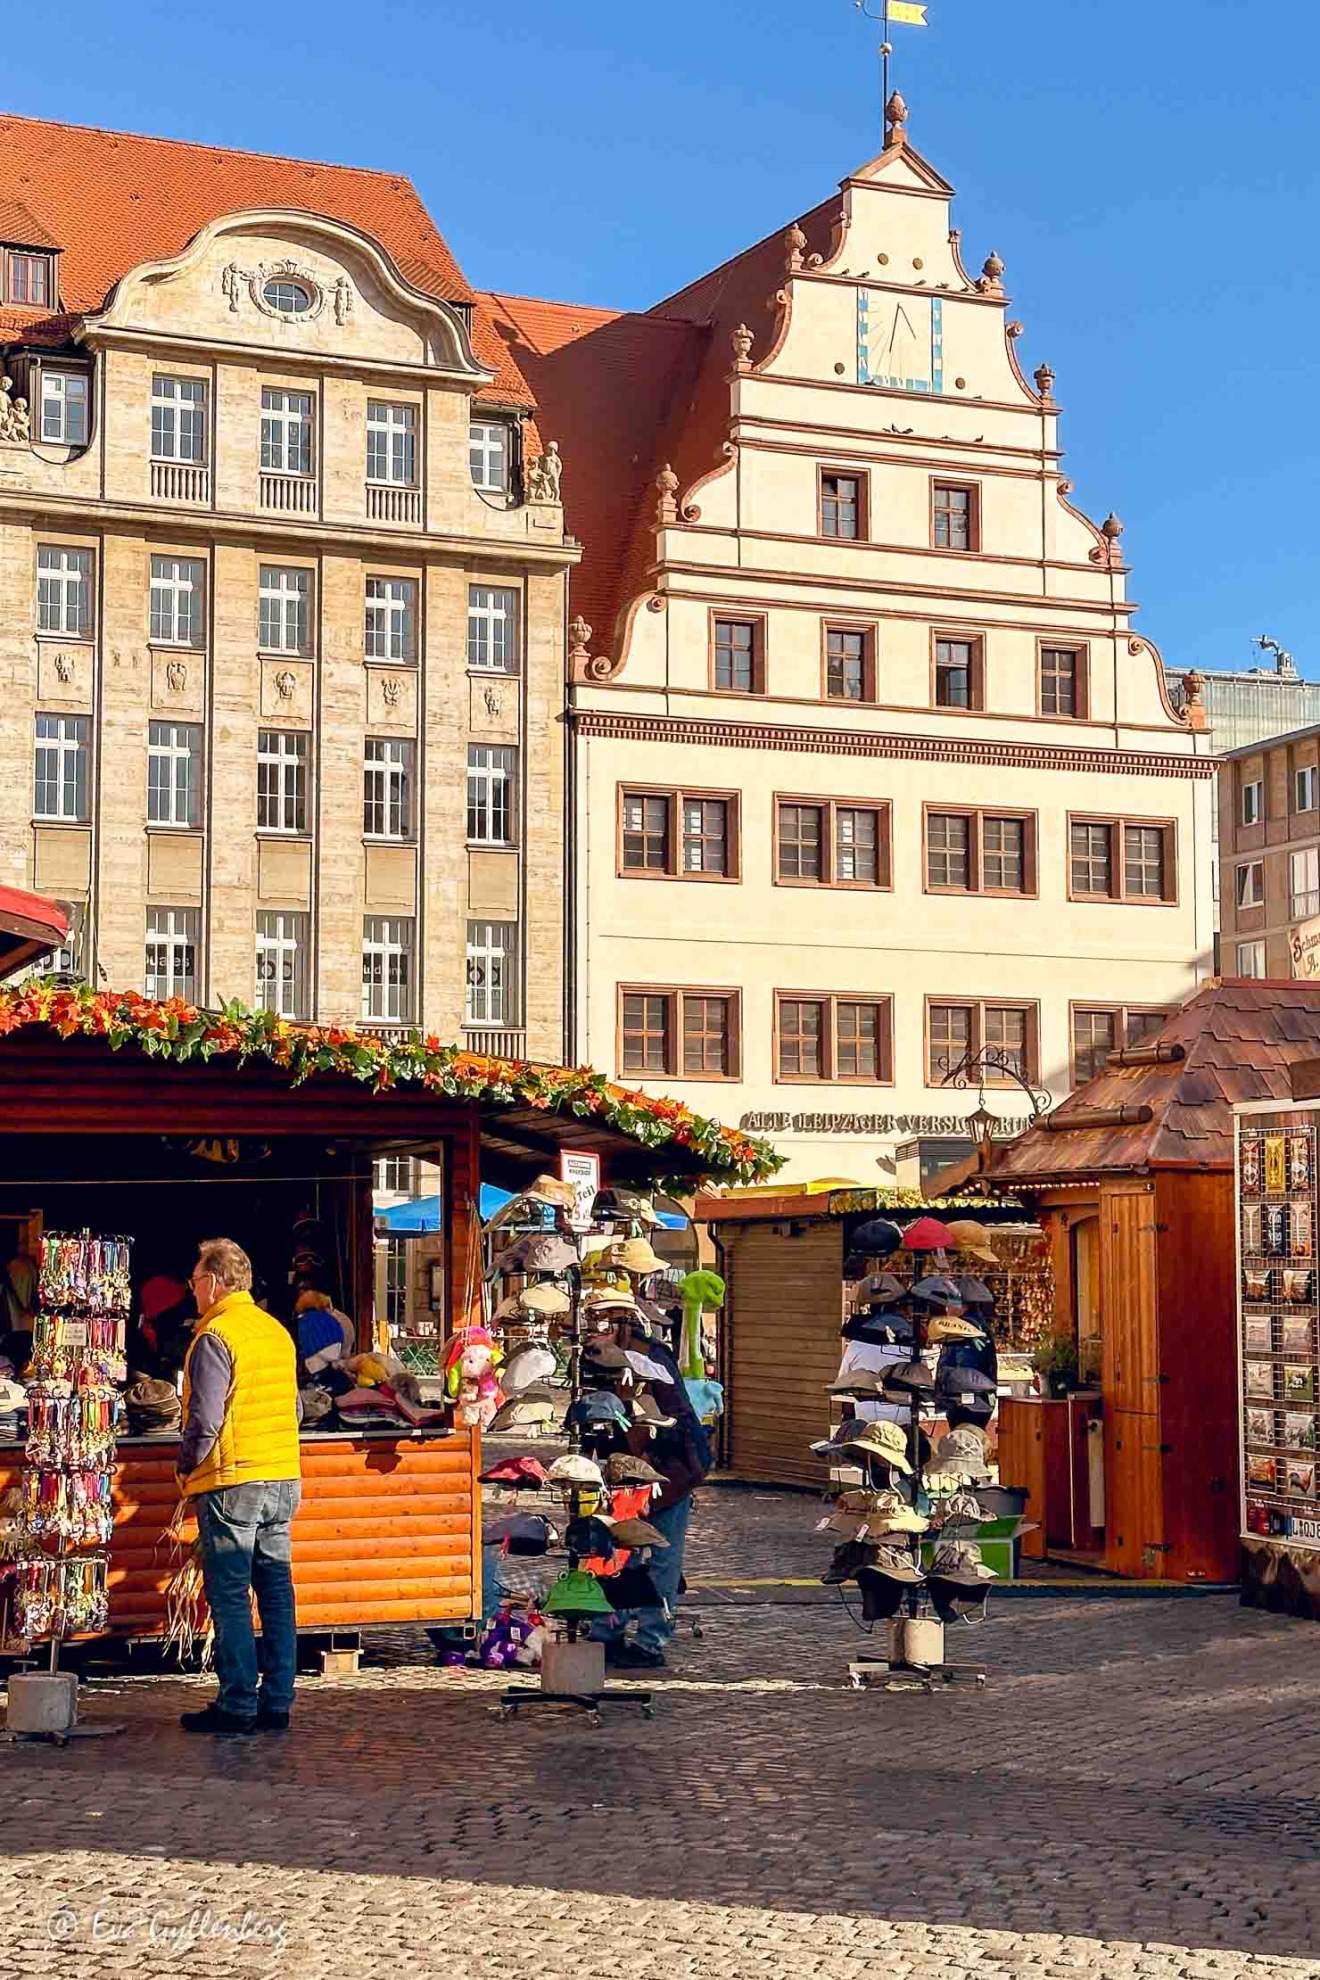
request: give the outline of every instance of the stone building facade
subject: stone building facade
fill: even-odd
[[[1312,980],[1320,975],[1320,727],[1310,726],[1231,751],[1221,763],[1219,778],[1219,822],[1221,949],[1223,973],[1237,977]]]
[[[894,100],[885,151],[812,212],[645,313],[627,314],[490,293],[485,300],[579,473],[568,489],[568,519],[586,552],[572,583],[570,649],[575,864],[572,987],[575,1055],[771,1134],[789,1159],[788,1176],[885,1181],[905,1145],[955,1143],[975,1099],[952,1082],[968,1057],[994,1053],[991,1106],[1007,1124],[1027,1118],[1027,1087],[1059,1096],[1145,1032],[1211,968],[1212,764],[1198,709],[1174,712],[1154,646],[1133,633],[1118,520],[1096,525],[1067,499],[1052,371],[1025,374],[1002,261],[993,253],[973,275],[950,223],[951,186],[908,142],[905,106]]]
[[[563,1055],[564,635],[566,573],[577,552],[564,533],[557,458],[541,449],[531,393],[405,179],[4,117],[0,133],[10,200],[0,201],[6,386],[0,404],[0,680],[0,874],[72,903],[76,935],[63,961],[95,984],[270,1006],[293,1018],[425,1026],[485,1050]]]

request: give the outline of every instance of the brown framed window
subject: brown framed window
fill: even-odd
[[[927,809],[925,816],[926,844],[926,892],[945,891],[1026,895],[1036,892],[1035,859],[1036,822],[1034,814],[1014,814],[975,810],[953,811]]]
[[[979,490],[976,485],[936,481],[932,485],[932,543],[935,548],[975,552],[980,546]]]
[[[775,876],[777,884],[878,888],[887,888],[891,885],[890,805],[825,798],[790,798],[775,799]]]
[[[763,691],[762,667],[763,622],[759,620],[717,617],[712,620],[712,684],[717,691],[751,694]]]
[[[739,991],[649,986],[620,986],[618,993],[618,1059],[622,1074],[699,1079],[731,1079],[739,1077],[741,1048],[740,997]]]
[[[866,526],[866,485],[864,476],[821,469],[819,483],[820,533],[823,537],[857,540],[864,535]]]
[[[1035,1003],[929,999],[927,1003],[927,1084],[938,1087],[970,1054],[994,1053],[1028,1083],[1039,1079],[1038,1011]],[[986,1085],[1010,1085],[1014,1082],[1008,1072],[987,1072]]]
[[[873,636],[868,628],[831,627],[825,628],[826,695],[829,700],[861,703],[874,700]]]
[[[1137,903],[1169,904],[1177,900],[1176,829],[1173,821],[1070,817],[1069,824],[1069,891],[1072,898]]]
[[[776,1078],[780,1081],[833,1081],[874,1084],[892,1084],[892,1000],[887,996],[872,997],[788,992],[776,994]]]
[[[984,706],[984,674],[983,643],[979,638],[937,635],[935,642],[933,677],[933,698],[935,707],[978,710]]]
[[[1085,1084],[1103,1070],[1114,1051],[1143,1044],[1159,1031],[1169,1015],[1166,1009],[1149,1007],[1096,1006],[1073,1005],[1072,1010],[1072,1083],[1075,1088]]]
[[[1088,713],[1087,657],[1083,648],[1043,645],[1039,649],[1039,705],[1041,714],[1065,718],[1084,719]]]
[[[8,255],[8,275],[6,299],[14,304],[49,305],[53,302],[52,256],[28,251],[11,250]]]
[[[618,872],[624,877],[737,880],[739,873],[739,799],[736,793],[650,790],[642,788],[618,786]]]

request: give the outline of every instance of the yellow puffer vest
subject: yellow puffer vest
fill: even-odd
[[[257,1306],[248,1291],[230,1291],[212,1306],[194,1330],[194,1342],[209,1332],[218,1336],[228,1349],[233,1366],[233,1378],[219,1435],[209,1454],[184,1482],[183,1491],[186,1497],[244,1482],[290,1480],[301,1477],[297,1408],[296,1352],[293,1340],[281,1324]],[[189,1349],[185,1362],[182,1407],[186,1423],[190,1399]]]

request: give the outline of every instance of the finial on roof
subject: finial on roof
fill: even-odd
[[[803,263],[803,252],[807,244],[807,237],[799,225],[793,223],[786,231],[784,238],[787,255],[787,270],[791,273],[800,269]]]
[[[588,644],[592,633],[592,626],[578,612],[570,622],[567,630],[569,638],[568,660],[571,668],[576,669],[586,663],[590,657]]]
[[[909,114],[905,100],[900,92],[895,90],[889,98],[885,111],[887,143],[890,147],[901,148],[907,141],[906,127]]]
[[[1124,525],[1112,510],[1101,526],[1102,532],[1111,542],[1116,543],[1124,531]]]
[[[1125,526],[1112,511],[1100,526],[1101,541],[1090,553],[1091,561],[1112,569],[1121,566],[1122,560],[1121,539]]]
[[[730,334],[730,341],[732,346],[736,368],[741,372],[750,369],[750,355],[754,341],[753,334],[745,323],[740,323]]]
[[[1184,722],[1190,729],[1201,730],[1208,726],[1204,698],[1205,679],[1200,672],[1194,669],[1183,676],[1181,682],[1184,698],[1181,714]]]
[[[667,461],[655,478],[658,494],[656,521],[660,525],[677,521],[677,505],[675,499],[679,485],[679,478]]]
[[[1005,272],[1005,265],[998,253],[992,250],[983,265],[982,274],[977,283],[977,288],[981,293],[993,295],[1003,295],[1003,276]]]
[[[1043,402],[1051,402],[1056,375],[1048,363],[1043,363],[1034,371],[1034,381]]]

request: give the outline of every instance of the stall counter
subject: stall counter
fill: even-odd
[[[299,1629],[311,1631],[416,1623],[463,1622],[481,1607],[479,1437],[476,1430],[459,1428],[443,1431],[302,1434],[303,1496],[293,1531],[293,1569]],[[113,1484],[114,1528],[109,1551],[110,1636],[144,1638],[166,1633],[165,1594],[174,1568],[166,1531],[179,1499],[174,1474],[177,1434],[120,1439]],[[0,1493],[20,1483],[23,1446],[0,1444]]]

